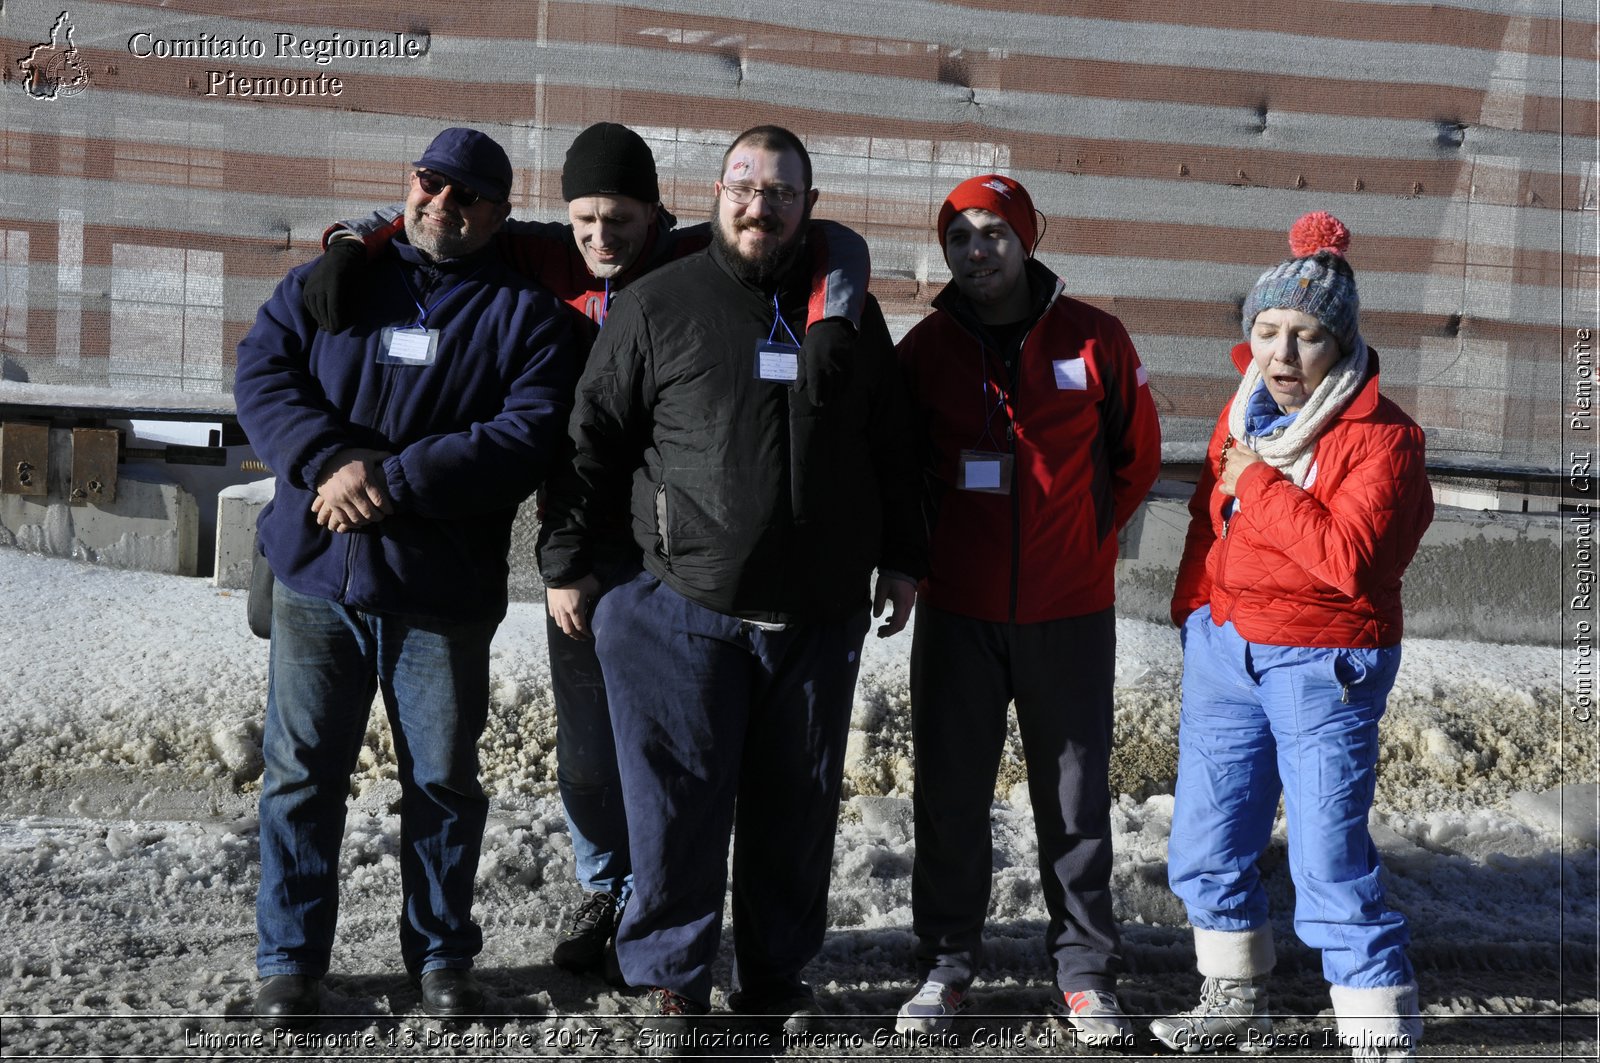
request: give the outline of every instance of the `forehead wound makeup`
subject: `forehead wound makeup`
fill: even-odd
[[[724,182],[748,179],[754,167],[753,156],[747,153],[739,153],[730,158],[727,170],[724,176]]]

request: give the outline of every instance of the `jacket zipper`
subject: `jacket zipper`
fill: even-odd
[[[387,437],[389,433],[386,419],[392,393],[395,376],[393,369],[379,362],[380,390],[375,412],[375,427]],[[345,575],[341,591],[340,600],[342,604],[350,605],[350,586],[356,566],[355,557],[364,537],[353,533],[349,533],[345,559]]]
[[[668,571],[672,570],[672,559],[671,536],[669,528],[670,517],[667,505],[666,484],[664,476],[662,482],[657,485],[654,501],[655,505],[655,514],[662,545],[663,560]]]
[[[1010,370],[1010,386],[1005,394],[1010,398],[1011,408],[1007,410],[1007,424],[1006,431],[1008,447],[1012,459],[1010,484],[1011,514],[1011,575],[1009,593],[1008,618],[1011,623],[1016,623],[1020,593],[1021,512],[1020,495],[1020,480],[1017,458],[1016,426],[1013,412],[1019,402],[1018,394],[1022,372],[1021,364],[1025,347],[1033,327],[1031,324],[1018,343]],[[1000,366],[1005,367],[1003,357]]]
[[[1015,427],[1008,414],[1007,439],[1012,459],[1011,487],[1010,491],[1012,514],[1011,574],[1008,618],[1011,623],[1016,623],[1018,607],[1020,576],[1021,523],[1019,482],[1016,457],[1017,452],[1015,434]]]
[[[1221,523],[1221,532],[1219,537],[1218,560],[1217,570],[1213,586],[1219,588],[1225,586],[1224,576],[1226,567],[1228,527],[1231,518],[1223,517]]]
[[[358,537],[354,534],[347,533],[348,539],[345,557],[345,564],[344,577],[339,598],[341,604],[349,605],[349,594],[351,581],[355,565],[354,558]]]

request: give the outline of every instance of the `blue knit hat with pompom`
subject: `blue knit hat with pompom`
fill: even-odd
[[[1351,237],[1347,228],[1329,213],[1320,211],[1304,215],[1291,228],[1288,241],[1294,257],[1262,273],[1244,304],[1242,316],[1243,332],[1248,339],[1255,319],[1264,310],[1280,308],[1299,310],[1314,317],[1334,336],[1343,352],[1352,350],[1358,338],[1359,297],[1353,271],[1344,257]]]

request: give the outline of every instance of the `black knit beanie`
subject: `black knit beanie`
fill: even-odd
[[[590,126],[579,134],[567,152],[562,177],[562,197],[568,201],[594,195],[622,195],[653,204],[660,200],[654,156],[649,147],[639,135],[627,127],[616,123],[602,122]]]

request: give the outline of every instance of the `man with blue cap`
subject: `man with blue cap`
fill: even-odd
[[[374,695],[381,692],[391,727],[401,789],[401,955],[427,1014],[453,1020],[483,1012],[485,998],[470,969],[483,940],[470,909],[488,803],[479,781],[476,745],[487,717],[490,641],[506,610],[510,530],[516,509],[565,453],[565,429],[581,354],[574,315],[545,290],[508,268],[493,238],[509,212],[512,165],[500,145],[478,130],[451,127],[434,138],[409,175],[403,235],[383,251],[353,326],[335,334],[319,329],[302,305],[307,265],[289,272],[239,346],[235,395],[240,423],[276,477],[275,496],[259,518],[259,545],[275,575],[260,821],[256,1022],[267,1028],[303,1028],[322,1011],[320,983],[329,970],[338,903],[338,857],[349,787]]]

